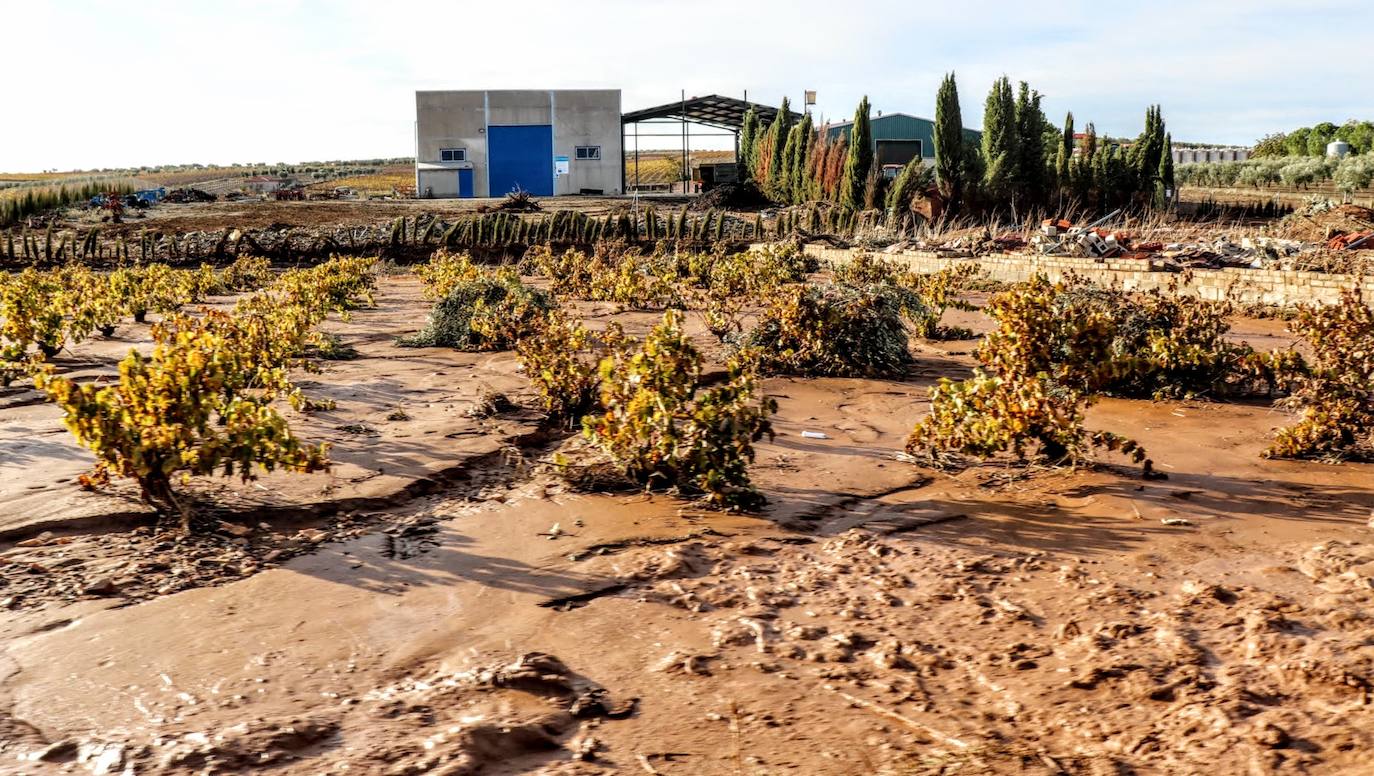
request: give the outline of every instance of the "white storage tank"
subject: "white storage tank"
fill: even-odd
[[[1326,148],[1326,155],[1330,158],[1344,158],[1350,154],[1351,148],[1346,141],[1336,140],[1329,143]]]

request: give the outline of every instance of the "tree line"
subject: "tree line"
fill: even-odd
[[[847,132],[832,132],[830,127],[816,127],[809,112],[796,119],[786,98],[770,121],[750,107],[740,130],[739,178],[753,183],[770,198],[784,206],[827,201],[849,211],[887,209],[901,217],[916,199],[937,196],[948,213],[1023,213],[1042,209],[1104,211],[1120,207],[1164,206],[1175,185],[1171,138],[1158,105],[1147,108],[1143,133],[1132,143],[1114,142],[1098,136],[1091,122],[1079,138],[1071,112],[1060,127],[1049,122],[1042,109],[1042,95],[1023,81],[1015,87],[1006,75],[994,82],[986,98],[981,135],[965,130],[955,74],[946,75],[937,94],[933,136],[933,166],[918,155],[890,180],[875,162],[869,99],[865,96],[859,103]]]
[[[1361,121],[1351,120],[1340,126],[1327,122],[1286,132],[1279,132],[1265,136],[1256,145],[1251,155],[1255,158],[1275,157],[1325,156],[1328,144],[1336,140],[1344,141],[1350,145],[1352,154],[1363,155],[1374,152],[1374,121]]]

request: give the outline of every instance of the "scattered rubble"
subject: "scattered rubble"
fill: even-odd
[[[695,198],[690,205],[690,209],[697,211],[722,210],[756,210],[775,206],[753,182],[731,182],[719,185],[704,194]]]
[[[180,204],[214,202],[218,199],[216,195],[197,188],[178,188],[168,191],[162,201],[167,203]]]
[[[1305,242],[1324,243],[1338,236],[1374,230],[1374,210],[1354,204],[1339,204],[1329,200],[1315,200],[1306,207],[1287,216],[1276,225],[1275,234]]]

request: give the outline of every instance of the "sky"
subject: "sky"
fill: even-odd
[[[528,88],[620,88],[625,111],[716,92],[776,105],[785,94],[798,104],[805,89],[818,91],[817,112],[827,119],[847,119],[865,93],[876,110],[933,116],[935,92],[945,72],[956,72],[966,126],[980,127],[983,101],[992,80],[1004,74],[1043,93],[1045,114],[1056,124],[1072,109],[1079,126],[1093,120],[1099,133],[1133,136],[1140,131],[1146,105],[1159,103],[1175,140],[1247,145],[1267,133],[1328,121],[1374,118],[1374,80],[1354,38],[1374,24],[1374,4],[1367,0],[1221,0],[957,2],[766,0],[562,0],[235,0],[50,0],[0,0],[0,55],[10,62],[0,96],[0,171],[23,172],[188,163],[285,162],[413,156],[414,90]]]

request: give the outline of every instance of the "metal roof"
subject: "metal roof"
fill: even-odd
[[[735,98],[718,95],[709,95],[704,97],[697,97],[623,114],[621,123],[626,124],[656,119],[686,120],[723,129],[738,130],[742,127],[744,115],[751,106],[762,124],[772,123],[778,112],[778,108]],[[799,121],[803,115],[794,111],[789,111],[793,121]]]
[[[900,112],[892,112],[870,117],[870,124],[876,121],[897,117],[903,117],[933,124],[933,120],[911,114]],[[847,121],[833,122],[825,125],[825,129],[845,127],[853,124],[852,119]]]

